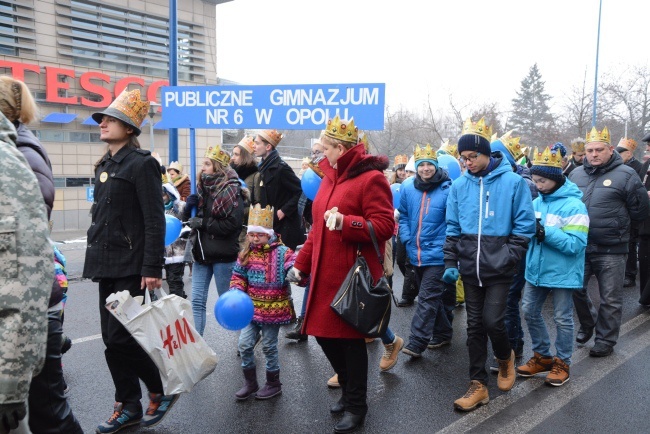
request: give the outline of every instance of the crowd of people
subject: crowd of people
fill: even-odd
[[[351,119],[330,118],[298,176],[277,152],[284,135],[273,129],[244,137],[229,155],[220,145],[209,146],[201,162],[201,171],[194,187],[178,161],[165,167],[137,142],[149,105],[138,92],[125,90],[108,108],[93,115],[107,149],[95,164],[95,188],[83,275],[98,284],[99,315],[106,360],[115,388],[115,405],[108,418],[97,426],[96,433],[113,433],[131,425],[154,426],[166,416],[180,395],[165,395],[155,363],[104,306],[107,296],[126,289],[133,297],[162,286],[163,269],[170,293],[191,300],[195,329],[204,334],[208,293],[213,278],[219,295],[235,289],[249,294],[254,306],[253,320],[240,332],[238,347],[244,383],[234,399],[271,399],[282,394],[278,344],[281,326],[292,325],[285,338],[304,341],[313,335],[335,373],[326,383],[342,392],[329,411],[339,417],[334,432],[353,432],[363,424],[368,410],[368,337],[333,312],[329,306],[359,254],[364,256],[373,279],[391,275],[395,263],[405,278],[397,307],[415,306],[406,340],[388,327],[380,336],[384,348],[379,367],[385,373],[397,364],[400,353],[413,359],[452,343],[454,308],[463,303],[467,312],[468,390],[453,403],[458,411],[470,411],[489,402],[489,369],[497,372],[497,388],[509,392],[518,377],[542,375],[551,387],[569,382],[574,341],[585,345],[595,334],[591,357],[606,357],[614,351],[621,325],[622,287],[635,285],[638,271],[641,304],[650,305],[649,258],[650,236],[648,160],[643,164],[632,156],[638,143],[626,137],[613,147],[607,127],[570,142],[571,157],[561,142],[528,150],[511,131],[498,138],[484,120],[466,120],[456,144],[417,144],[413,156],[397,155],[390,174],[388,157],[369,153],[367,138]],[[39,250],[40,258],[26,250],[32,276],[36,267],[53,288],[27,300],[17,291],[10,301],[19,307],[28,301],[34,310],[29,324],[2,327],[3,340],[11,330],[34,329],[34,340],[0,348],[0,371],[15,378],[14,389],[0,388],[0,431],[5,432],[82,432],[65,398],[61,359],[67,343],[62,332],[65,259],[48,245],[46,227],[54,193],[50,161],[35,137],[24,126],[33,116],[33,102],[23,83],[0,78],[0,150],[3,164],[13,160],[2,173],[25,189],[24,202],[3,190],[0,202],[13,201],[3,209],[2,223],[21,242]],[[184,221],[186,226],[177,240],[165,247],[165,213]],[[316,195],[310,200],[301,189],[300,175],[310,168],[322,179]],[[553,321],[557,330],[553,346],[541,310],[550,294],[553,300]],[[452,156],[462,171],[454,180],[438,161],[442,154]],[[265,358],[265,384],[259,384],[254,349],[259,343]],[[597,278],[600,303],[596,310],[586,289],[592,275]],[[304,288],[303,305],[298,309],[293,305],[291,283]],[[524,362],[523,312],[533,354]],[[8,350],[26,359],[19,369],[6,364]],[[2,276],[2,286],[24,285],[20,274]],[[192,263],[190,293],[185,292],[184,269]],[[14,213],[31,213],[29,232]],[[150,403],[144,411],[140,381],[146,386]],[[488,367],[488,340],[495,359]],[[381,253],[377,256],[371,228]],[[650,133],[642,140],[650,145]]]

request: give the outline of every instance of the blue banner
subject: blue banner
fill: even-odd
[[[158,128],[233,129],[263,129],[268,128],[292,130],[310,130],[323,129],[328,119],[332,118],[337,114],[344,119],[354,118],[356,126],[363,130],[384,130],[384,120],[385,84],[369,84],[272,85],[202,86],[183,86],[165,87],[161,88],[162,121]]]

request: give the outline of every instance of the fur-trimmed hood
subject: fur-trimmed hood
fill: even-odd
[[[390,163],[388,157],[384,155],[378,155],[378,156],[366,154],[363,146],[357,145],[341,156],[337,162],[336,168],[332,168],[327,159],[323,159],[319,164],[325,175],[333,179],[336,177],[349,179],[354,178],[370,170],[377,170],[382,172],[388,168]]]

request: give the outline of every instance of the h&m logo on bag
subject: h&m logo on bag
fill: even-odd
[[[172,325],[167,325],[165,329],[160,330],[161,339],[163,342],[163,348],[166,348],[168,352],[168,356],[171,357],[174,355],[174,350],[180,350],[184,344],[188,344],[188,338],[191,343],[196,342],[189,324],[185,318],[175,320],[174,326],[176,334],[172,334]]]

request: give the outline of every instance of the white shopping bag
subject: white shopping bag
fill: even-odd
[[[121,322],[134,338],[150,356],[159,369],[165,395],[189,392],[194,385],[213,372],[217,363],[217,358],[215,353],[194,328],[191,304],[186,300],[175,295],[168,295],[160,288],[160,298],[152,303],[149,291],[145,291],[144,304],[143,306],[126,291],[122,291],[107,297],[105,307]]]

